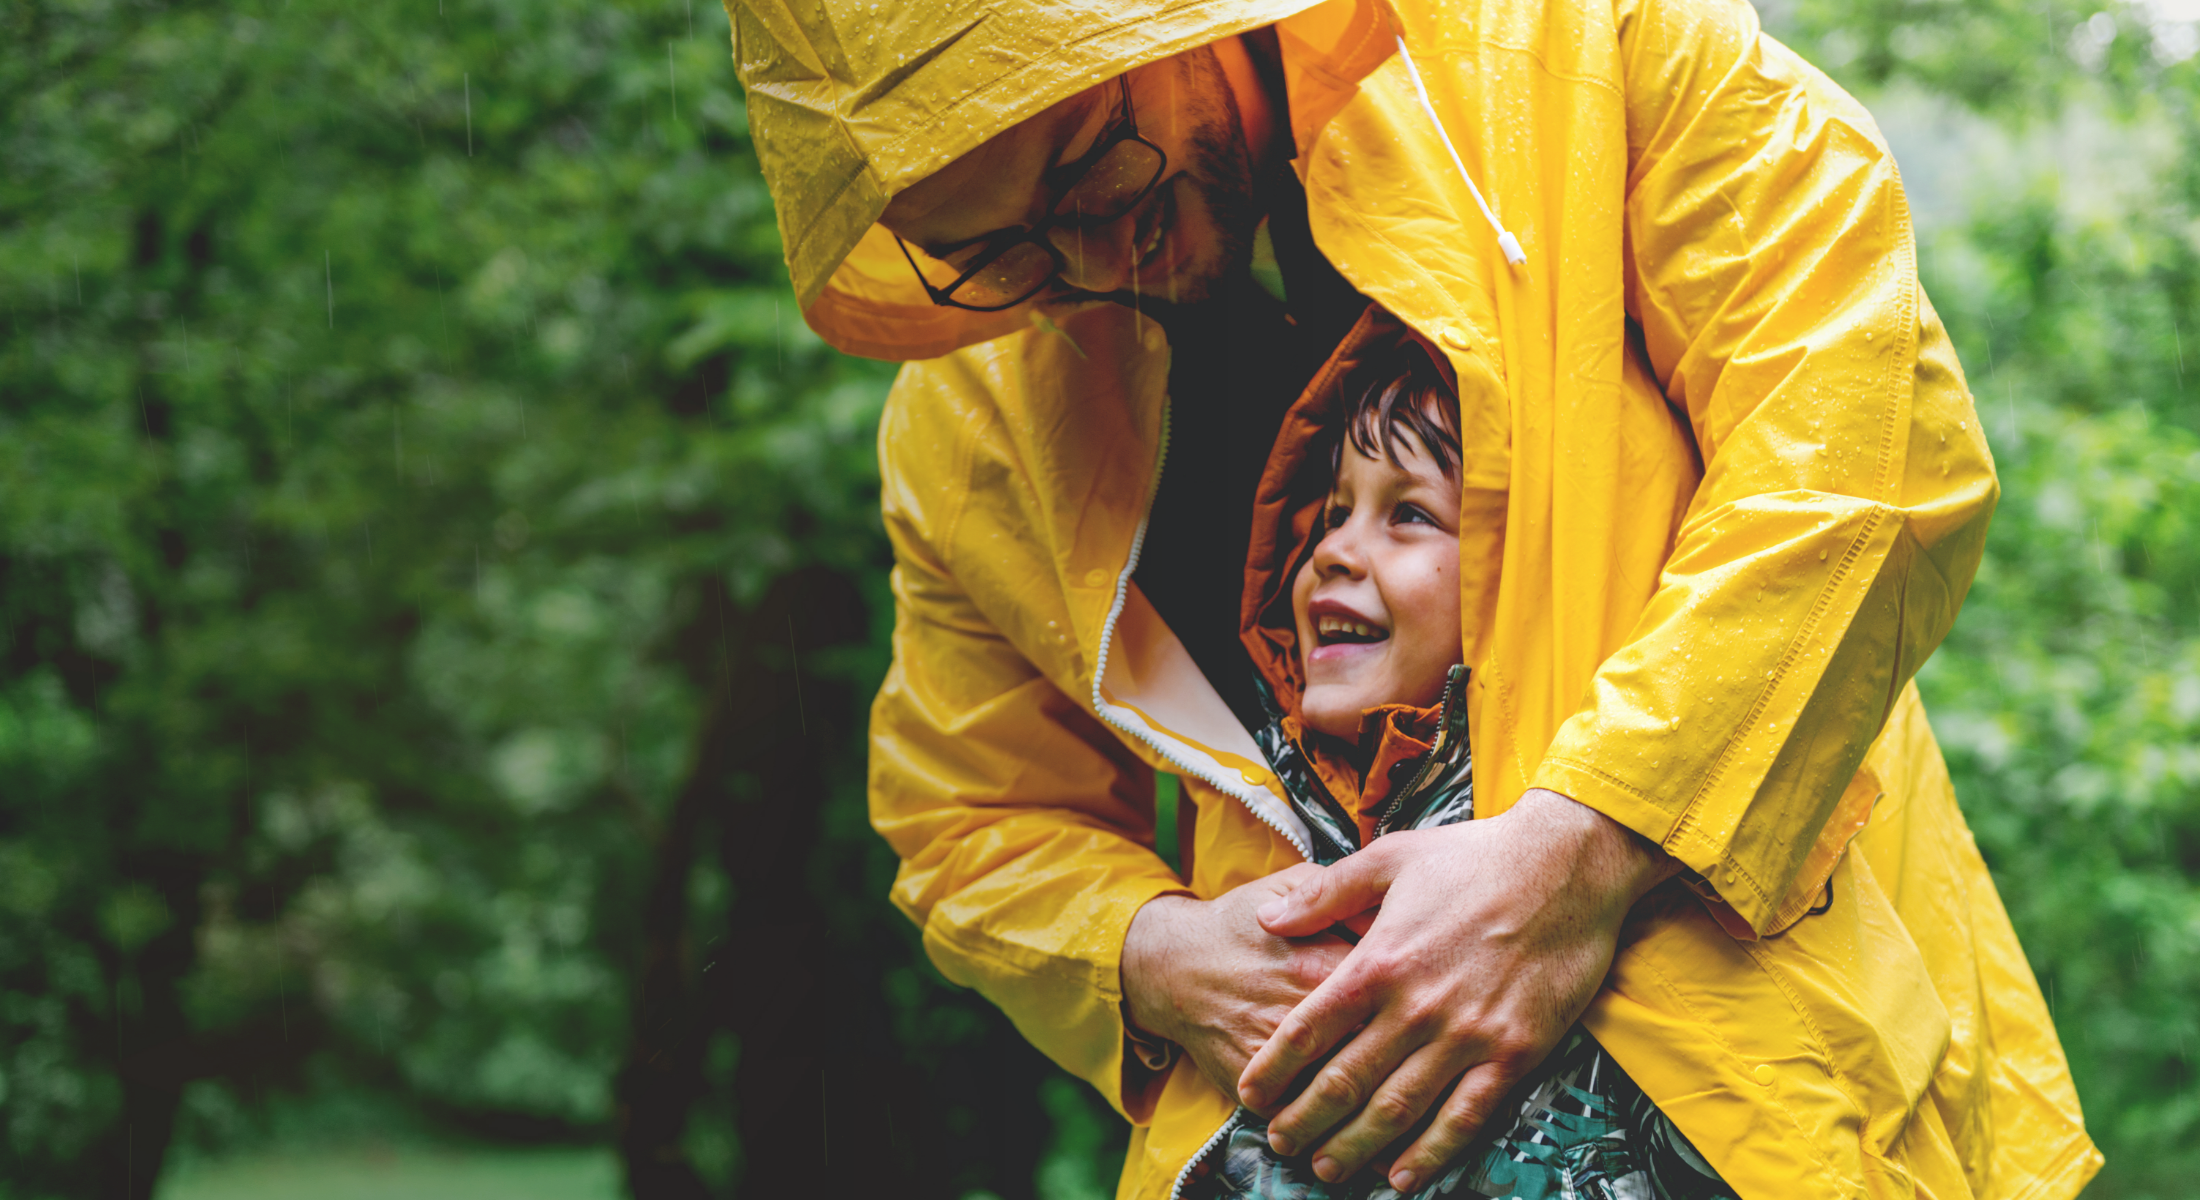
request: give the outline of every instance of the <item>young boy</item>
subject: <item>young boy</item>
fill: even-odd
[[[1314,859],[1326,866],[1394,830],[1430,828],[1473,818],[1473,772],[1467,732],[1459,575],[1463,469],[1458,396],[1445,358],[1378,309],[1371,310],[1287,417],[1257,500],[1243,639],[1259,671],[1271,719],[1257,737],[1313,837]],[[1733,1195],[1716,1173],[1588,1035],[1577,1027],[1511,1097],[1510,1118],[1496,1118],[1456,1167],[1417,1192],[1416,1197],[1712,1198]],[[1316,1197],[1383,1200],[1397,1195],[1373,1169],[1333,1186],[1317,1180],[1305,1160],[1275,1154],[1260,1116],[1241,1108],[1185,1173],[1179,1196],[1274,1199]]]

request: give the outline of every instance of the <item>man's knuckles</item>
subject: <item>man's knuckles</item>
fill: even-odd
[[[1415,949],[1396,940],[1369,941],[1362,944],[1348,961],[1342,984],[1356,1000],[1394,994],[1398,981],[1416,978],[1421,974],[1422,957]]]
[[[1281,1059],[1271,1058],[1268,1070],[1274,1071],[1280,1061],[1301,1064],[1314,1058],[1327,1048],[1327,1039],[1316,1024],[1295,1013],[1280,1023],[1268,1043],[1281,1051]]]
[[[1340,956],[1327,952],[1325,948],[1309,948],[1293,954],[1285,961],[1283,968],[1286,979],[1301,997],[1328,980],[1334,973],[1340,961]]]
[[[1358,1081],[1324,1071],[1311,1082],[1304,1092],[1274,1124],[1275,1128],[1296,1140],[1303,1141],[1326,1130],[1361,1107],[1364,1092]]]
[[[1450,1166],[1470,1143],[1490,1116],[1492,1111],[1478,1103],[1464,1106],[1453,1103],[1446,1105],[1415,1144],[1399,1155],[1394,1166],[1414,1171],[1423,1177]]]
[[[1380,1143],[1385,1143],[1412,1126],[1426,1108],[1425,1098],[1417,1097],[1400,1088],[1385,1088],[1374,1096],[1365,1106],[1365,1122],[1368,1132]]]

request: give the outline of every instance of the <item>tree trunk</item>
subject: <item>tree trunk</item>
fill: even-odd
[[[620,1077],[619,1145],[634,1200],[695,1200],[710,1194],[681,1147],[690,1108],[706,1087],[700,1065],[710,1032],[721,1019],[741,1038],[741,1126],[746,1194],[758,1195],[759,1170],[774,1175],[781,1157],[821,1145],[817,1036],[782,1039],[773,1032],[812,1009],[820,931],[802,916],[809,910],[804,870],[817,845],[817,813],[826,800],[824,755],[850,744],[846,689],[799,677],[804,653],[861,639],[865,628],[861,599],[849,580],[813,567],[782,576],[751,611],[735,610],[721,583],[709,580],[688,647],[718,663],[688,776],[660,845],[645,914],[644,950],[633,1047]],[[687,897],[698,841],[714,821],[737,900],[732,931],[703,1000],[689,951]]]
[[[117,955],[114,982],[117,1074],[122,1088],[123,1111],[118,1126],[108,1132],[99,1195],[108,1200],[151,1200],[159,1180],[188,1072],[192,1034],[182,1003],[181,984],[195,964],[204,868],[187,856],[162,853],[130,873],[151,883],[166,901],[171,921],[130,959]],[[125,972],[134,977],[137,1005],[133,1020],[125,1016],[123,979]]]

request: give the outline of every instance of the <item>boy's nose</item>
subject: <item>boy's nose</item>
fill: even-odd
[[[1349,521],[1325,535],[1317,545],[1313,559],[1314,568],[1318,576],[1357,576],[1364,573],[1365,564],[1353,522]]]

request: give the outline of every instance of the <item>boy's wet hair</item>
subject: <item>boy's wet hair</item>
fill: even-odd
[[[1456,395],[1421,348],[1408,342],[1395,357],[1399,370],[1374,373],[1370,382],[1351,397],[1344,417],[1343,432],[1331,450],[1331,475],[1339,470],[1346,441],[1371,459],[1378,453],[1402,469],[1397,443],[1402,433],[1411,436],[1438,465],[1447,479],[1457,480],[1462,455]]]

